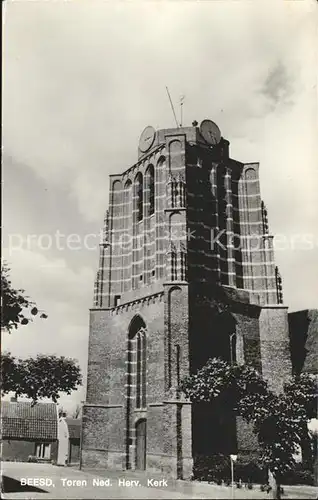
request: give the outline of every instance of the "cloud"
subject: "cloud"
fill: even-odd
[[[304,33],[308,32],[310,19],[305,9],[278,7],[270,9],[259,1],[257,7],[247,3],[189,2],[133,3],[96,3],[94,8],[84,3],[63,2],[23,3],[8,4],[5,25],[3,99],[4,149],[47,182],[67,188],[71,196],[77,201],[80,212],[89,221],[101,221],[107,202],[108,174],[123,170],[136,161],[138,136],[147,123],[163,128],[174,124],[165,90],[167,84],[175,101],[182,93],[186,96],[184,111],[185,122],[208,117],[221,121],[223,134],[229,138],[241,136],[248,142],[249,122],[261,133],[261,121],[270,110],[267,102],[286,97],[286,86],[299,64],[303,65]]]
[[[267,77],[262,91],[264,95],[269,101],[274,109],[278,103],[282,103],[291,105],[293,103],[289,100],[292,96],[293,92],[292,78],[288,75],[288,71],[284,64],[279,60],[274,67],[270,69]]]
[[[5,230],[23,235],[62,232],[84,234],[98,232],[108,202],[108,174],[123,171],[136,161],[139,135],[145,126],[150,124],[157,128],[174,127],[174,122],[165,88],[167,84],[179,115],[178,98],[184,94],[184,125],[210,117],[219,125],[223,136],[230,140],[231,157],[244,162],[260,161],[261,191],[268,208],[270,228],[274,234],[294,235],[315,232],[317,218],[316,187],[318,183],[317,159],[317,34],[314,2],[95,2],[93,6],[86,2],[7,2],[4,22],[3,81],[3,146],[5,154]],[[13,278],[18,287],[23,287],[50,315],[46,322],[37,321],[10,336],[11,346],[19,352],[32,353],[44,350],[74,354],[86,370],[88,323],[88,310],[92,301],[94,274],[99,251],[59,252],[52,248],[45,252],[34,246],[11,256]],[[294,308],[314,305],[318,292],[312,276],[315,268],[315,250],[286,250],[275,255],[284,279],[286,303]]]

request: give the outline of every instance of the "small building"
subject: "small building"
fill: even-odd
[[[55,461],[57,459],[58,441],[57,426],[58,422],[57,405],[53,403],[37,403],[32,406],[32,402],[19,402],[12,398],[11,401],[2,401],[1,406],[1,422],[2,436],[1,459],[8,461],[27,461],[31,458],[43,462]]]
[[[80,460],[80,446],[81,424],[81,419],[67,418],[66,419],[69,435],[69,455],[68,464],[78,464]]]
[[[62,466],[79,464],[80,460],[80,446],[81,424],[81,419],[67,418],[66,419],[65,414],[59,417],[58,426],[58,436],[59,444],[57,464]]]

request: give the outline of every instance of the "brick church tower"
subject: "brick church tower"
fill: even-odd
[[[283,304],[281,280],[274,262],[273,239],[269,232],[266,209],[260,194],[258,163],[244,164],[229,157],[229,141],[221,137],[219,128],[211,120],[204,120],[200,126],[195,122],[190,126],[156,131],[151,127],[146,128],[140,138],[137,163],[122,173],[110,176],[109,208],[106,213],[93,305],[90,315],[87,397],[83,412],[82,466],[115,469],[139,469],[156,470],[182,479],[191,476],[194,456],[203,453],[249,451],[248,434],[242,423],[223,414],[222,422],[212,424],[214,412],[206,413],[184,399],[178,388],[183,377],[201,367],[211,357],[222,357],[230,362],[251,363],[261,372],[275,390],[279,390],[285,377],[291,373],[288,332],[287,309]]]

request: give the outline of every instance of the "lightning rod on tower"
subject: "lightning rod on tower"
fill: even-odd
[[[172,101],[169,91],[168,87],[166,85],[166,89],[170,103],[174,117],[176,124],[177,128],[179,128],[179,126],[176,115],[174,107]]]

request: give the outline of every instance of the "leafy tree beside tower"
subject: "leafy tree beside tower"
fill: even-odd
[[[252,424],[260,446],[261,451],[259,459],[261,466],[269,471],[269,482],[272,487],[273,498],[280,498],[282,475],[295,466],[295,456],[297,449],[308,436],[308,420],[316,417],[317,409],[317,380],[306,373],[293,378],[285,384],[283,393],[278,395],[272,392],[268,387],[267,383],[255,369],[246,365],[230,364],[220,359],[214,358],[208,360],[204,367],[182,381],[181,387],[186,397],[195,403],[208,403],[217,402]]]
[[[63,356],[59,357],[52,355],[38,355],[34,358],[18,359],[9,353],[3,353],[1,359],[1,389],[2,395],[14,392],[16,396],[23,396],[32,399],[34,405],[39,399],[49,398],[56,402],[59,398],[59,392],[70,394],[82,384],[82,375],[77,361]],[[1,269],[1,329],[2,333],[6,332],[10,334],[14,330],[30,323],[37,315],[42,319],[48,318],[47,314],[39,310],[35,303],[25,295],[25,289],[16,289],[12,286],[9,267],[4,262]]]

